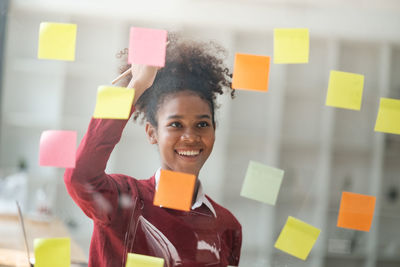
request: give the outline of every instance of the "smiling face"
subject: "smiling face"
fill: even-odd
[[[146,127],[146,132],[152,144],[158,144],[161,161],[163,169],[193,174],[198,176],[200,169],[208,158],[212,150],[215,139],[215,131],[210,107],[208,103],[197,95],[187,91],[185,91],[166,97],[157,112],[157,118],[158,126],[156,127],[147,122]]]

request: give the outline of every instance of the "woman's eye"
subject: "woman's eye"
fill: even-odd
[[[181,124],[178,122],[172,122],[170,125],[170,126],[178,128],[179,127],[181,127]]]
[[[202,122],[198,123],[198,127],[202,128],[210,126],[209,125],[209,123],[204,121],[205,122]]]

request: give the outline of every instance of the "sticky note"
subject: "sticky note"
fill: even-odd
[[[47,130],[47,131],[42,132],[40,140],[39,155],[39,164],[42,166],[48,166],[68,168],[75,168],[76,149],[77,135],[76,131]]]
[[[75,59],[76,36],[77,32],[77,25],[75,24],[58,23],[42,22],[40,25],[39,35],[38,54],[38,59],[49,59],[70,61],[74,61]]]
[[[163,267],[164,265],[164,260],[165,259],[156,257],[144,255],[133,253],[128,253],[127,258],[126,266],[125,267]]]
[[[364,75],[357,74],[332,70],[330,73],[330,76],[326,101],[326,105],[341,108],[355,110],[360,110],[361,106],[363,90],[364,82]]]
[[[277,64],[304,63],[308,63],[309,59],[309,30],[305,28],[285,28],[283,29],[274,29],[274,63]]]
[[[250,161],[248,167],[240,195],[248,198],[266,203],[271,205],[275,205],[277,198],[281,185],[283,179],[284,171],[279,169],[268,166],[254,161]]]
[[[321,231],[321,230],[300,220],[293,217],[289,216],[284,227],[281,232],[275,244],[275,248],[283,251],[293,256],[301,259],[306,260],[318,237]]]
[[[337,224],[337,228],[338,227],[353,229],[363,231],[369,231],[372,223],[374,211],[375,207],[376,197],[372,196],[359,194],[348,192],[342,192],[342,196],[340,206]]]
[[[71,262],[70,255],[70,248],[71,246],[69,238],[41,238],[37,239],[34,239],[34,243],[35,267],[70,267]]]
[[[127,119],[129,118],[133,103],[135,91],[132,89],[123,87],[99,86],[97,94],[97,97],[95,109],[93,117],[95,118],[112,119]]]
[[[254,90],[267,92],[268,90],[269,73],[270,67],[270,57],[266,56],[262,56],[246,54],[236,53],[235,58],[233,73],[232,84],[232,89]]]
[[[128,54],[128,63],[140,64],[161,67],[165,65],[166,50],[167,40],[167,31],[158,29],[139,28],[135,27],[131,27],[130,32],[130,38]]]
[[[394,134],[400,134],[400,99],[380,98],[380,104],[378,114],[375,126],[375,131]]]
[[[153,204],[157,206],[186,211],[190,211],[196,180],[196,176],[195,175],[178,172],[171,171],[167,170],[161,170],[159,183],[154,198]]]

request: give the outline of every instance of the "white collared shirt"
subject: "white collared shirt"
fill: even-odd
[[[216,213],[214,208],[210,202],[206,197],[203,191],[202,185],[200,181],[199,182],[198,192],[197,194],[195,203],[192,205],[191,209],[193,210],[197,208],[198,208],[204,204],[208,207],[215,217],[216,217]],[[160,178],[160,174],[161,168],[160,168],[156,171],[155,176],[155,187],[156,191],[158,189],[158,185]]]

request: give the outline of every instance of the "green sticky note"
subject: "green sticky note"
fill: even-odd
[[[266,203],[271,205],[275,205],[276,201],[280,188],[283,179],[284,171],[276,168],[270,167],[260,163],[254,161],[250,161],[249,164],[244,181],[240,195],[248,198]]]
[[[70,267],[71,262],[70,257],[70,248],[71,246],[69,238],[40,238],[34,240],[35,267]]]
[[[39,35],[38,52],[38,59],[49,59],[71,61],[75,61],[75,50],[76,42],[77,24],[72,24],[58,23],[42,22],[40,25]]]
[[[341,108],[355,110],[360,110],[361,106],[363,90],[364,82],[364,75],[345,72],[331,70],[326,101],[326,105]]]
[[[319,235],[321,230],[302,221],[293,217],[289,216],[286,223],[279,236],[275,244],[275,248],[279,249],[291,255],[301,259],[306,260]]]
[[[130,114],[134,98],[135,90],[123,87],[100,86],[98,89],[96,105],[93,117],[95,118],[112,119],[128,119]]]
[[[287,28],[285,29],[274,29],[274,63],[277,64],[304,63],[308,63],[309,59],[309,30],[305,28]]]
[[[143,255],[132,253],[128,253],[126,265],[126,267],[163,267],[164,265],[164,259],[162,258],[155,257]]]
[[[376,122],[375,127],[375,131],[394,134],[400,134],[400,99],[382,98],[380,100],[380,105]]]

